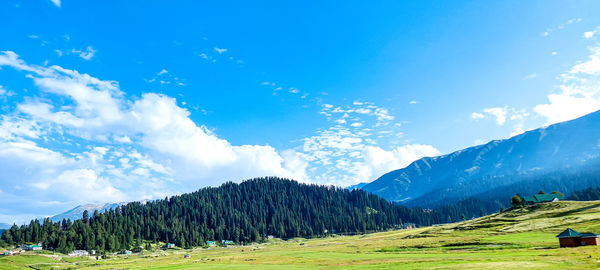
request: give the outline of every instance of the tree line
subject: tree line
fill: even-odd
[[[291,180],[273,177],[250,179],[239,184],[229,182],[217,187],[209,187],[190,193],[145,203],[135,202],[101,213],[84,213],[81,219],[54,222],[47,218],[43,220],[33,220],[27,225],[14,225],[0,236],[0,245],[16,245],[30,243],[43,243],[45,248],[65,253],[78,249],[105,251],[113,252],[125,249],[137,249],[145,243],[154,242],[174,243],[181,247],[205,246],[207,241],[230,240],[237,243],[247,243],[261,241],[268,235],[286,239],[296,237],[316,237],[332,234],[352,234],[386,230],[399,227],[406,223],[412,223],[421,226],[459,221],[493,213],[511,206],[510,196],[498,197],[512,191],[504,190],[495,194],[483,194],[427,209],[416,207],[408,207],[395,203],[391,203],[373,194],[360,190],[351,190],[330,186],[302,184]],[[596,183],[598,175],[589,171],[584,173],[562,176],[560,181],[547,181],[553,178],[546,174],[544,184],[527,181],[511,185],[511,190],[531,190],[535,187],[546,186],[552,183],[561,190],[569,190],[560,186],[569,180],[580,180],[579,185]],[[569,198],[575,200],[600,200],[600,187],[573,192]]]
[[[147,242],[175,243],[179,247],[203,246],[208,241],[230,240],[236,243],[261,241],[268,235],[286,239],[296,237],[315,237],[335,233],[360,233],[385,230],[401,226],[405,221],[422,226],[458,220],[465,217],[459,213],[432,211],[427,211],[420,208],[409,208],[391,203],[377,196],[361,190],[351,190],[330,186],[302,184],[291,180],[272,177],[248,180],[238,184],[229,182],[217,187],[209,187],[190,193],[145,203],[134,202],[102,213],[84,213],[80,220],[54,222],[47,218],[42,221],[33,220],[27,225],[14,225],[1,235],[0,244],[11,245],[42,242],[45,248],[65,253],[77,249],[111,251],[136,248]]]

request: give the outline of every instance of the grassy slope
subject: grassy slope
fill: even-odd
[[[286,241],[273,241],[269,243],[242,247],[199,249],[164,252],[155,252],[144,255],[122,256],[100,261],[86,260],[76,262],[58,257],[44,257],[40,255],[0,258],[0,269],[16,269],[28,267],[43,269],[76,267],[97,269],[114,268],[144,269],[150,267],[164,269],[204,268],[209,269],[328,269],[337,268],[412,269],[433,268],[437,269],[454,268],[466,269],[531,268],[584,268],[595,269],[600,268],[600,247],[594,246],[575,248],[558,248],[558,242],[555,236],[567,227],[580,231],[600,232],[600,201],[590,202],[561,202],[533,206],[458,223],[408,230],[401,230],[357,236],[333,237],[317,239],[297,239]],[[193,255],[189,260],[182,257],[187,253]]]

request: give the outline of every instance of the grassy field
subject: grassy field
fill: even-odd
[[[600,201],[590,202],[563,202],[542,204],[496,214],[464,222],[409,230],[400,230],[356,236],[346,236],[311,239],[273,240],[267,243],[233,247],[149,252],[143,254],[114,256],[105,260],[85,259],[46,254],[13,256],[0,258],[0,269],[65,269],[72,268],[95,269],[187,269],[191,268],[214,269],[325,269],[347,268],[354,269],[453,269],[515,269],[541,268],[548,269],[600,269],[600,247],[594,246],[571,248],[559,248],[555,236],[567,227],[580,231],[589,231],[600,233]],[[184,258],[184,254],[191,254],[191,258]]]

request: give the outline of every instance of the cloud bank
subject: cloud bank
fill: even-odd
[[[306,162],[293,150],[278,151],[269,145],[233,145],[212,132],[206,127],[191,120],[189,111],[177,105],[175,98],[155,93],[146,93],[138,97],[129,97],[121,91],[117,82],[100,79],[58,66],[45,67],[27,64],[14,52],[7,51],[0,54],[0,67],[11,67],[23,73],[40,91],[39,95],[28,97],[16,105],[14,111],[2,116],[0,134],[0,183],[4,191],[12,196],[0,196],[0,205],[26,204],[25,208],[36,209],[43,212],[77,203],[108,202],[154,198],[227,181],[236,181],[254,177],[270,175],[306,180]],[[37,194],[33,201],[30,194]]]

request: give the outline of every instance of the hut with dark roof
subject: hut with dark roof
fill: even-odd
[[[559,240],[560,247],[574,247],[590,245],[600,245],[599,237],[600,235],[593,233],[588,232],[584,233],[580,233],[568,227],[565,231],[556,236]]]

